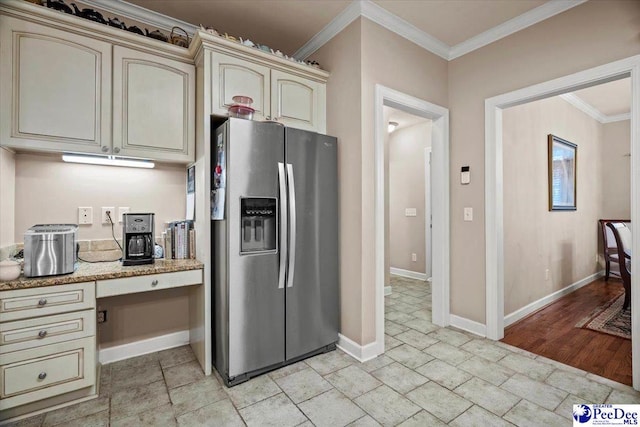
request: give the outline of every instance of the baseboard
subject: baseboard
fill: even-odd
[[[103,364],[110,363],[143,355],[188,344],[190,339],[190,335],[189,330],[185,330],[134,342],[117,346],[110,347],[99,350],[99,361]]]
[[[530,314],[568,294],[590,283],[600,277],[604,276],[605,272],[602,270],[578,281],[566,287],[546,296],[531,303],[511,313],[504,318],[504,326],[506,327],[522,319]]]
[[[360,345],[343,335],[339,333],[339,339],[337,345],[341,350],[363,363],[376,357],[381,353],[378,350],[378,343],[376,342],[371,343],[364,346]]]
[[[385,286],[384,291],[384,295],[387,296],[392,294],[392,286]]]
[[[406,270],[398,268],[391,267],[390,270],[390,274],[415,279],[426,281],[427,277],[425,273],[416,272],[408,270]]]
[[[451,314],[450,317],[450,326],[458,328],[482,337],[486,337],[486,325],[457,315]]]

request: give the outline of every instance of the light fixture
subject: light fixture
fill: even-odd
[[[392,133],[396,128],[398,125],[398,123],[396,122],[391,121],[389,122],[388,123],[388,133]]]
[[[134,159],[120,158],[113,156],[106,156],[71,154],[63,154],[62,160],[66,162],[101,165],[126,167],[149,168],[155,168],[155,163],[151,161]]]

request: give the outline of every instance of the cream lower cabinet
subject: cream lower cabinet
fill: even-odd
[[[3,145],[21,149],[30,149],[54,151],[77,151],[91,153],[101,153],[110,149],[111,141],[111,44],[41,25],[0,15],[0,73],[2,77],[0,95],[0,141]]]
[[[95,395],[96,377],[96,339],[95,282],[84,283],[5,291],[0,292],[0,420],[25,413],[48,405],[63,404],[65,395],[70,400]],[[78,394],[82,389],[84,394]]]
[[[158,57],[154,55],[118,46],[114,46],[113,92],[113,152],[118,155],[163,160],[190,162],[194,160],[195,136],[195,66]]]
[[[232,96],[239,95],[250,96],[253,100],[254,120],[274,119],[288,126],[322,133],[326,132],[326,83],[302,77],[296,74],[270,68],[262,62],[246,57],[238,57],[212,51],[211,58],[211,66],[212,114],[227,115],[229,106],[233,104]]]

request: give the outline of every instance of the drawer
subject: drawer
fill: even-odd
[[[0,292],[0,322],[2,322],[81,310],[95,308],[95,282],[84,282],[74,284],[15,290]]]
[[[16,351],[87,337],[95,335],[96,323],[96,313],[93,309],[82,311],[9,322],[0,324],[0,355]]]
[[[96,297],[99,298],[134,293],[152,291],[177,287],[202,284],[202,269],[156,274],[124,278],[117,279],[101,280],[97,281],[96,286]]]
[[[2,410],[58,395],[94,385],[95,381],[95,360],[96,346],[95,337],[90,337],[7,354],[2,356],[2,365],[0,365],[0,410]]]

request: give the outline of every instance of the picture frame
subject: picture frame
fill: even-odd
[[[549,207],[549,211],[577,211],[577,145],[554,135],[548,134],[548,169]]]

